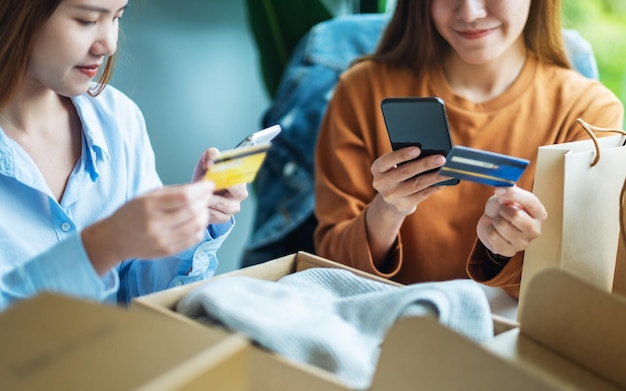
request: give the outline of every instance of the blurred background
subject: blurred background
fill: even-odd
[[[118,64],[111,83],[135,100],[144,113],[157,161],[157,170],[166,185],[189,182],[195,164],[202,151],[211,145],[223,150],[230,148],[250,133],[259,129],[263,113],[270,105],[273,86],[290,49],[308,27],[317,21],[342,14],[360,12],[384,12],[393,2],[381,0],[277,0],[273,1],[249,0],[134,0],[122,19],[123,32],[120,40]],[[575,28],[592,43],[597,58],[601,81],[626,103],[626,0],[563,0],[564,27]],[[237,226],[218,253],[220,261],[219,274],[239,268],[241,252],[250,232],[256,195],[251,194],[236,217]],[[258,47],[268,48],[263,41],[264,19],[271,20],[264,10],[257,9],[260,4],[276,6],[276,15],[288,15],[284,21],[275,21],[265,29],[281,26],[281,46],[262,50],[266,58],[260,58]]]
[[[564,27],[577,29],[592,45],[598,64],[600,81],[615,93],[623,103],[626,103],[626,0],[562,0],[562,14]]]

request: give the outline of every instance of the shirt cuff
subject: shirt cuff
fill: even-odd
[[[229,232],[235,222],[234,217],[230,217],[232,218],[228,221],[224,223],[218,224],[211,224],[208,226],[208,230],[209,234],[213,239],[218,238]]]
[[[183,262],[182,268],[188,270],[188,273],[181,273],[175,277],[170,283],[170,287],[180,286],[212,277],[216,273],[219,263],[216,255],[224,240],[228,237],[234,226],[234,219],[230,222],[219,225],[222,226],[228,225],[228,229],[224,233],[213,239],[208,238],[208,240],[199,245],[194,251],[191,261],[191,266],[190,270]]]

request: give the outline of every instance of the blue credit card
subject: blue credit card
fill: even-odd
[[[445,165],[440,168],[440,174],[443,175],[456,178],[494,186],[514,186],[529,163],[528,160],[488,151],[461,146],[454,146],[447,155]]]

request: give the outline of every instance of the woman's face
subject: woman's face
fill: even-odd
[[[106,57],[111,55],[115,52],[117,45],[119,20],[127,4],[127,0],[63,0],[43,26],[35,42],[28,68],[27,79],[29,85],[42,86],[64,96],[75,96],[86,92]]]
[[[524,49],[523,30],[526,24],[530,8],[531,0],[432,0],[431,16],[438,31],[451,46],[456,54],[465,62],[476,65],[485,64],[508,53],[517,53]]]

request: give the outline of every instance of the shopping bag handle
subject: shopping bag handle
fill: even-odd
[[[620,203],[619,217],[621,242],[622,241],[626,246],[626,223],[624,220],[624,216],[625,210],[624,204],[626,193],[626,180],[625,180],[619,197]]]
[[[600,152],[601,150],[596,136],[593,131],[602,132],[607,132],[621,134],[626,136],[626,131],[619,129],[597,127],[589,124],[580,118],[576,120],[585,130],[591,138],[594,144],[596,150],[596,154],[590,166],[595,166],[598,162],[600,158]],[[626,223],[624,220],[624,199],[626,195],[626,180],[625,180],[620,193],[620,215],[619,217],[621,238],[622,242],[626,244]],[[626,145],[626,142],[621,145]]]
[[[618,129],[596,127],[587,123],[579,117],[577,121],[585,130],[591,138],[594,144],[596,151],[595,157],[590,166],[595,166],[598,162],[600,158],[600,147],[594,131],[603,132],[608,132],[620,134],[626,136],[626,131]],[[620,236],[619,239],[623,245],[626,245],[626,224],[625,215],[626,179],[625,179],[620,192],[619,199],[620,204],[619,213]],[[622,145],[622,146],[626,145],[626,140]]]
[[[603,128],[591,125],[586,122],[580,118],[578,118],[577,121],[585,130],[591,138],[594,144],[596,150],[596,154],[593,161],[592,160],[591,166],[595,166],[598,162],[600,158],[601,151],[597,138],[593,131],[602,132],[607,132],[621,134],[626,136],[626,131],[619,129],[607,128]],[[621,145],[626,145],[625,143]]]

